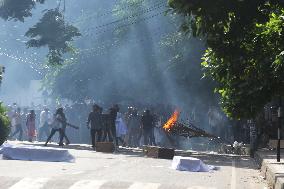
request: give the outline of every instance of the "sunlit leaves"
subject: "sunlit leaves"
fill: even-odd
[[[0,0],[0,17],[5,20],[13,20],[17,21],[18,20],[24,22],[24,19],[28,17],[32,16],[31,10],[34,8],[35,8],[37,2],[42,3],[44,3],[45,0]]]
[[[57,9],[52,9],[47,11],[37,24],[28,30],[25,35],[31,38],[27,43],[27,47],[34,47],[38,48],[40,47],[47,46],[49,49],[48,59],[51,64],[60,64],[63,62],[62,55],[67,52],[71,49],[69,42],[73,40],[73,38],[81,35],[78,29],[70,24],[66,23],[61,12]]]
[[[190,22],[185,22],[184,30],[190,31],[193,36],[204,37],[209,48],[204,55],[202,65],[206,71],[206,75],[217,81],[219,85],[216,90],[221,96],[221,103],[225,111],[229,116],[237,118],[250,118],[255,116],[263,107],[268,102],[275,96],[284,95],[284,65],[283,61],[284,37],[283,29],[284,25],[283,12],[284,3],[280,1],[252,1],[248,0],[238,1],[218,0],[214,1],[206,0],[170,0],[169,4],[176,12],[186,16],[191,15]]]
[[[1,145],[6,141],[8,136],[10,132],[10,121],[8,116],[7,115],[7,110],[3,105],[1,101],[0,103],[0,145]]]

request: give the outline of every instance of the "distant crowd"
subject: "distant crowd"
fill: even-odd
[[[56,142],[60,145],[66,145],[73,143],[91,144],[95,149],[95,143],[98,142],[108,141],[113,142],[118,145],[133,147],[138,147],[142,145],[156,145],[170,147],[180,147],[178,136],[171,136],[175,140],[170,140],[162,127],[170,117],[176,107],[162,104],[142,106],[112,105],[99,105],[95,103],[75,103],[71,105],[58,105],[57,107],[49,105],[26,107],[21,107],[15,104],[8,106],[8,115],[11,121],[11,130],[10,139],[34,141],[38,141],[45,142],[45,146],[50,142]],[[188,112],[185,122],[189,122],[210,133],[230,141],[234,141],[233,132],[233,127],[220,112],[214,107],[210,107],[207,114],[201,114],[193,110]],[[239,141],[245,141],[248,135],[247,130]]]
[[[134,107],[127,107],[127,110],[123,113],[122,113],[118,104],[114,105],[109,108],[104,110],[101,106],[94,104],[90,107],[85,104],[75,104],[71,106],[60,107],[53,110],[47,106],[41,106],[42,110],[35,108],[20,108],[16,103],[8,107],[8,115],[11,121],[11,129],[10,139],[27,140],[31,142],[35,141],[45,141],[46,146],[50,141],[57,142],[60,146],[72,143],[91,143],[94,149],[96,142],[108,141],[113,142],[117,145],[136,147],[143,145],[166,145],[167,142],[164,137],[164,132],[162,128],[163,124],[170,116],[174,108],[170,108],[167,112],[163,109],[157,110],[154,113],[153,109],[146,109],[138,111],[138,109]],[[85,111],[89,109],[89,113]]]

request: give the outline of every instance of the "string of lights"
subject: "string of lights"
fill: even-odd
[[[45,68],[41,66],[41,65],[28,60],[27,58],[24,58],[16,56],[8,52],[7,51],[9,50],[0,48],[0,56],[5,56],[11,59],[15,60],[19,63],[20,62],[27,63],[30,67],[31,68],[36,72],[41,75],[43,75],[43,72],[41,71],[45,70]]]

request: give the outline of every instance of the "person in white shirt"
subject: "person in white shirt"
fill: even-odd
[[[45,146],[47,146],[47,144],[51,139],[56,132],[59,132],[60,137],[59,146],[63,146],[63,140],[64,134],[63,129],[66,125],[66,120],[67,122],[65,115],[63,111],[63,108],[58,108],[55,113],[52,125],[52,129],[50,134],[44,145]]]
[[[40,123],[38,140],[41,141],[46,140],[43,138],[44,134],[46,139],[50,134],[50,130],[51,126],[50,126],[52,123],[52,116],[47,107],[45,107],[43,111],[40,114]]]
[[[15,126],[15,130],[13,134],[10,136],[13,137],[17,134],[19,133],[19,138],[18,138],[21,142],[23,135],[22,120],[22,116],[23,116],[21,112],[21,109],[19,108],[18,107],[16,112],[15,110],[15,112],[12,116],[13,123],[12,126]]]
[[[117,116],[115,121],[116,131],[116,137],[117,145],[119,140],[121,142],[123,146],[126,146],[126,141],[125,143],[124,139],[127,133],[127,127],[123,119],[123,117],[121,113],[119,112],[117,112]]]

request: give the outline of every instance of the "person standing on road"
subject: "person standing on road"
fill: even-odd
[[[152,145],[154,143],[152,134],[154,126],[154,117],[150,112],[150,110],[146,110],[143,116],[142,115],[141,123],[142,121],[142,126],[144,138],[144,145]]]
[[[21,112],[21,108],[17,108],[17,109],[14,113],[13,115],[12,113],[12,126],[15,126],[15,130],[13,134],[10,136],[13,137],[17,134],[19,133],[18,139],[21,141],[23,136],[23,132],[22,123],[23,116]]]
[[[125,137],[127,133],[127,127],[123,119],[122,113],[118,112],[117,111],[117,115],[115,123],[116,127],[116,135],[117,145],[119,140],[125,148],[126,145],[125,138]]]
[[[40,114],[40,124],[38,140],[41,141],[43,140],[43,136],[44,134],[47,138],[50,134],[50,130],[51,120],[51,115],[48,108],[46,106],[43,111]]]
[[[109,118],[110,119],[109,122],[112,135],[112,137],[115,141],[115,145],[118,146],[118,139],[116,133],[116,122],[117,114],[119,111],[119,107],[117,104],[115,105],[111,108],[110,107]]]
[[[108,142],[113,142],[113,139],[111,131],[111,125],[110,116],[107,112],[107,114],[102,114],[102,140],[103,142],[107,141],[107,136],[108,138]]]
[[[102,108],[97,105],[93,105],[93,111],[91,112],[90,113],[88,117],[87,126],[90,130],[91,137],[93,150],[96,146],[96,142],[99,142],[101,141],[102,135],[102,116]],[[96,133],[98,137],[97,141],[96,140]],[[91,127],[89,126],[90,124],[91,126]]]
[[[133,147],[138,147],[140,143],[139,144],[140,125],[140,121],[137,110],[135,108],[130,115],[128,120],[129,136],[129,145]]]
[[[26,122],[27,130],[27,134],[29,143],[30,142],[34,141],[33,140],[36,136],[36,130],[35,123],[36,115],[34,110],[31,110],[29,114],[28,113]]]

